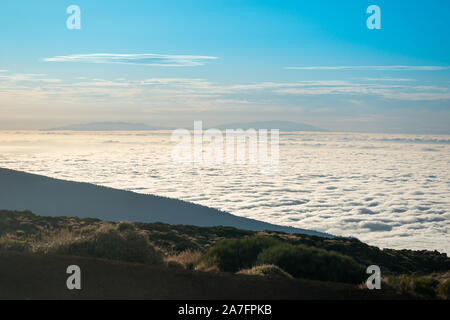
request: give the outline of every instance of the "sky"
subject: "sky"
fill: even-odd
[[[208,127],[225,123],[282,120],[303,122],[333,131],[450,134],[450,25],[447,21],[450,13],[449,0],[417,1],[347,0],[288,1],[198,0],[194,1],[88,0],[2,0],[0,7],[0,129],[40,129],[78,123],[109,121],[137,122],[172,127],[192,126],[193,120],[203,120]],[[367,7],[377,5],[381,13],[381,29],[369,29]],[[69,29],[67,8],[73,4],[80,8],[80,29]]]

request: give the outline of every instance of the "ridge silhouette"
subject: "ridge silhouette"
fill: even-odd
[[[142,222],[160,222],[174,225],[217,226],[228,226],[246,230],[259,231],[268,230],[312,235],[326,237],[332,237],[327,234],[315,231],[276,225],[255,220],[236,216],[219,210],[175,199],[137,193],[84,183],[61,180],[13,170],[0,168],[0,209],[15,210],[20,211],[29,210],[36,214],[43,216],[62,216],[86,218],[97,218],[103,220],[115,222],[119,221]]]

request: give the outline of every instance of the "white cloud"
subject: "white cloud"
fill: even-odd
[[[416,81],[416,79],[404,78],[364,78],[364,80],[369,81],[374,81],[391,82],[412,82]]]
[[[220,109],[231,110],[235,107],[245,109],[275,106],[286,106],[292,101],[298,102],[298,98],[304,98],[321,100],[323,97],[339,95],[354,105],[362,105],[367,97],[375,97],[392,100],[407,101],[436,101],[450,100],[450,88],[424,85],[418,82],[407,83],[393,82],[389,79],[378,79],[369,82],[362,80],[345,81],[341,80],[323,80],[288,82],[270,82],[225,84],[211,82],[205,79],[197,78],[192,78],[102,79],[73,78],[69,80],[52,79],[43,74],[7,74],[0,74],[0,101],[4,104],[43,105],[66,104],[77,105],[85,103],[102,106],[108,105],[135,106],[141,106],[148,110],[154,108],[186,108],[192,111]]]
[[[151,66],[178,67],[203,66],[205,62],[218,59],[217,57],[207,56],[183,55],[144,54],[120,54],[98,53],[96,54],[79,54],[64,56],[57,56],[43,59],[43,61],[52,62],[72,62],[95,63],[118,64],[127,64]]]
[[[268,88],[273,89],[272,92],[279,94],[285,94],[301,96],[321,95],[340,95],[365,96],[369,95],[378,96],[388,99],[410,101],[425,101],[446,100],[450,100],[450,93],[449,88],[432,86],[415,86],[400,84],[388,84],[393,80],[387,79],[385,84],[382,83],[370,84],[358,82],[342,81],[303,81],[296,83],[261,84],[261,87],[257,85],[246,87],[248,88]],[[377,81],[383,81],[383,79],[377,79]],[[239,88],[246,88],[244,85]]]
[[[7,80],[12,82],[27,81],[41,82],[52,83],[61,82],[63,81],[61,79],[49,78],[48,79],[46,74],[30,74],[16,73],[12,73],[14,74],[0,75],[0,79]]]
[[[435,93],[419,92],[417,93],[388,93],[384,94],[385,98],[401,100],[408,101],[425,101],[446,100],[450,100],[450,93]]]
[[[284,69],[293,70],[354,70],[375,71],[433,71],[448,70],[450,67],[446,66],[311,66],[307,67],[287,67]]]
[[[229,87],[230,89],[235,90],[261,90],[266,89],[289,88],[297,87],[320,86],[344,86],[352,84],[348,81],[332,80],[320,80],[318,81],[302,81],[291,83],[282,83],[266,82],[250,84],[238,85],[234,85]]]

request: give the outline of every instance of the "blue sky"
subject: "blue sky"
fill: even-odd
[[[450,133],[450,27],[447,22],[450,6],[449,1],[347,1],[323,0],[313,1],[167,1],[115,1],[91,0],[55,1],[3,0],[0,9],[0,25],[2,44],[0,52],[0,128],[36,128],[91,121],[134,121],[171,126],[186,126],[196,119],[211,125],[232,122],[267,120],[291,120],[342,131]],[[81,7],[81,30],[68,30],[66,26],[67,9],[71,4]],[[377,4],[381,10],[382,30],[368,30],[366,8]]]

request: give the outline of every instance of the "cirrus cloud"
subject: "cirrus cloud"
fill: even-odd
[[[44,58],[43,61],[50,62],[74,62],[106,64],[126,64],[150,66],[171,67],[191,67],[204,65],[205,62],[218,59],[218,57],[208,56],[184,55],[145,54],[121,54],[99,53],[93,54],[78,54],[63,56],[59,56]]]
[[[311,66],[307,67],[287,67],[284,69],[293,70],[351,70],[374,71],[433,71],[448,70],[450,67],[446,66]]]

